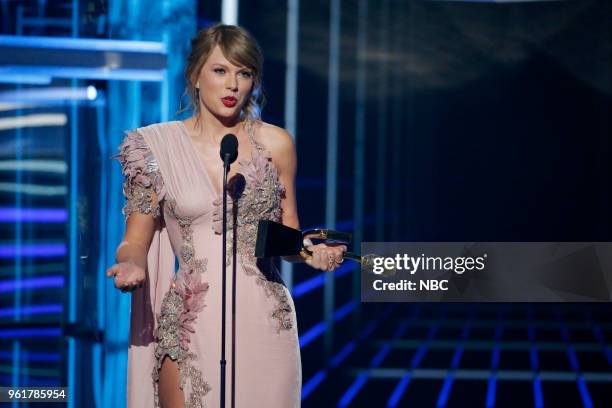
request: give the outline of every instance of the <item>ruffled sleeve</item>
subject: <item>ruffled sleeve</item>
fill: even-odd
[[[137,131],[129,131],[119,147],[119,153],[113,157],[118,159],[121,165],[124,176],[123,191],[127,201],[122,211],[126,219],[134,212],[138,212],[144,214],[151,214],[155,217],[161,217],[160,204],[165,197],[166,191],[159,168],[158,164],[143,136]],[[157,200],[154,199],[153,192],[157,194]]]

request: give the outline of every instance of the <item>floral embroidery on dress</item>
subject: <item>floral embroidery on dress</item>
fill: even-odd
[[[228,216],[228,225],[230,227],[235,204],[237,208],[237,252],[240,256],[240,262],[248,276],[255,276],[258,285],[262,286],[267,296],[276,298],[277,306],[271,313],[271,317],[278,321],[278,330],[290,330],[293,326],[292,310],[287,292],[277,270],[270,261],[267,265],[258,262],[254,255],[258,224],[260,219],[279,221],[281,217],[281,201],[285,193],[284,186],[280,183],[277,170],[271,162],[271,154],[262,146],[254,140],[254,129],[250,123],[247,127],[247,132],[254,150],[249,161],[238,161],[242,171],[232,178],[234,188],[228,188],[227,212]],[[222,194],[212,203],[215,207],[213,214],[213,229],[216,234],[221,234],[223,225],[222,218]],[[231,228],[228,228],[228,258],[225,263],[230,264],[231,258],[233,235]],[[262,267],[267,270],[268,274],[262,273]],[[240,174],[244,179],[244,183],[240,183]]]
[[[203,407],[203,398],[211,389],[208,383],[204,381],[202,373],[193,362],[197,360],[197,355],[189,351],[190,335],[195,332],[194,323],[199,313],[204,307],[204,296],[210,286],[202,280],[202,275],[206,271],[207,259],[196,259],[193,244],[192,218],[182,217],[175,212],[176,204],[175,200],[170,198],[166,200],[168,209],[177,220],[181,231],[182,241],[180,252],[181,266],[171,287],[164,297],[162,304],[155,336],[157,343],[155,350],[156,365],[152,374],[154,382],[156,406],[158,406],[158,393],[159,371],[166,355],[178,363],[180,374],[180,388],[183,389],[188,378],[191,386],[191,392],[186,402],[186,407]]]
[[[125,177],[123,185],[123,192],[127,200],[122,212],[126,219],[135,211],[145,214],[152,214],[155,218],[160,216],[160,203],[166,194],[166,191],[157,162],[146,142],[143,136],[136,130],[134,131],[127,131],[123,142],[119,147],[120,153],[112,157],[119,160]],[[153,201],[153,192],[157,193],[157,202]]]

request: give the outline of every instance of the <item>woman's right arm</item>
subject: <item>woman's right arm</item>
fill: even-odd
[[[156,162],[143,136],[136,131],[127,132],[124,142],[119,146],[119,154],[113,156],[120,162],[124,176],[123,192],[127,200],[122,212],[126,217],[126,228],[124,236],[115,253],[116,263],[106,270],[107,277],[114,277],[115,287],[124,291],[134,289],[143,285],[146,276],[147,266],[147,257],[157,224],[161,218],[160,203],[163,199],[166,191]]]
[[[118,245],[115,255],[116,263],[106,271],[107,277],[114,277],[114,283],[115,287],[124,291],[129,291],[142,286],[146,277],[147,263],[147,255],[155,231],[157,219],[150,214],[145,214],[138,212],[133,212],[129,216],[126,222],[126,230],[122,242]]]

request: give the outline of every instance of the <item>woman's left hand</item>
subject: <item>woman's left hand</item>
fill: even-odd
[[[313,268],[326,271],[332,271],[338,268],[344,260],[343,255],[347,248],[345,245],[339,244],[323,243],[312,245],[308,239],[305,243],[306,248],[312,252],[312,256],[305,258],[305,263]]]

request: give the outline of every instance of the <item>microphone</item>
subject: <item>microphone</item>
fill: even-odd
[[[231,134],[227,134],[222,138],[220,150],[220,156],[224,163],[225,164],[231,164],[237,159],[238,155],[238,141],[236,135],[229,133]]]

